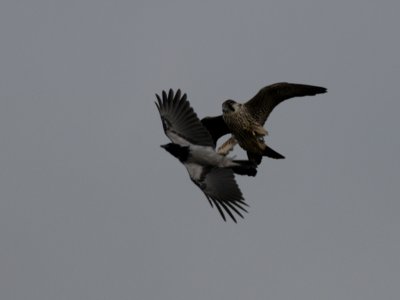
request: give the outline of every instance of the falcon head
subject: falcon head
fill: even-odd
[[[232,113],[240,109],[241,104],[238,103],[233,100],[229,99],[229,100],[224,101],[222,105],[222,110],[224,114],[227,114]]]

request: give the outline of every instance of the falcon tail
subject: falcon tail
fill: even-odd
[[[266,148],[264,150],[263,155],[255,154],[257,153],[247,152],[247,155],[250,161],[251,161],[258,165],[259,164],[261,163],[262,157],[262,156],[266,156],[275,159],[284,159],[285,157],[271,148],[266,145],[265,144]]]
[[[240,164],[237,166],[232,167],[232,169],[235,174],[242,175],[252,176],[252,177],[256,176],[257,172],[257,168],[256,170],[257,165],[254,162],[246,160],[233,160],[233,162]]]

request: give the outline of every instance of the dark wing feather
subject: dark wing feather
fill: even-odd
[[[326,93],[327,89],[323,87],[300,84],[282,82],[280,83],[276,83],[265,87],[260,90],[252,99],[245,103],[246,107],[250,113],[262,125],[264,124],[272,110],[280,103],[285,100],[295,97],[312,96],[317,94]]]
[[[159,111],[165,133],[170,139],[174,143],[182,145],[187,145],[189,143],[206,146],[214,146],[213,140],[207,129],[202,124],[187,100],[186,93],[181,97],[181,91],[177,90],[176,95],[171,88],[167,94],[164,90],[161,97],[156,93],[157,100],[156,105]]]
[[[216,206],[223,219],[226,221],[225,212],[231,217],[234,222],[237,222],[234,213],[243,218],[241,211],[246,212],[245,206],[249,206],[245,202],[241,191],[234,178],[234,174],[231,169],[223,168],[218,168],[208,169],[204,168],[204,173],[201,179],[198,179],[191,177],[195,184],[199,186],[206,196],[212,206]]]
[[[218,139],[224,135],[225,135],[231,132],[230,131],[227,126],[224,120],[223,119],[222,115],[218,116],[212,117],[206,117],[201,120],[201,122],[206,128],[209,132],[211,135],[215,145],[216,145]]]

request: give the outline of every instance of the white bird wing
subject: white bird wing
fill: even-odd
[[[209,132],[202,124],[187,99],[186,94],[181,97],[181,91],[178,89],[175,95],[172,89],[170,89],[168,95],[164,90],[161,97],[156,93],[157,100],[156,105],[159,111],[165,133],[170,139],[174,143],[182,145],[186,145],[193,144],[214,147],[214,142]]]
[[[209,168],[198,165],[186,165],[190,176],[193,182],[202,190],[213,208],[214,204],[225,221],[226,219],[224,212],[230,216],[235,223],[236,221],[234,213],[243,218],[242,211],[247,212],[247,211],[244,207],[249,205],[244,202],[243,196],[236,181],[235,180],[233,171],[231,169],[223,168]]]

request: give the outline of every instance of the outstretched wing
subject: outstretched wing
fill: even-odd
[[[218,115],[220,116],[210,117],[206,117],[202,119],[201,118],[201,122],[206,129],[208,130],[211,135],[215,145],[216,145],[218,139],[224,135],[225,135],[231,132],[230,131],[227,126],[224,120],[223,119],[222,115]]]
[[[162,98],[156,93],[157,100],[156,105],[159,111],[165,133],[173,143],[184,145],[193,144],[213,147],[214,145],[212,137],[207,130],[202,124],[187,100],[186,93],[181,97],[181,91],[177,90],[176,95],[171,88],[168,93],[162,90]]]
[[[313,96],[317,94],[326,93],[327,89],[323,87],[300,84],[282,82],[280,83],[276,83],[265,87],[260,90],[252,99],[245,103],[246,108],[250,113],[259,123],[263,125],[267,119],[272,110],[280,103],[285,100],[295,97],[309,96]]]
[[[225,213],[229,215],[235,223],[236,221],[235,214],[243,218],[242,212],[248,212],[244,207],[249,205],[243,201],[244,199],[239,187],[234,178],[234,174],[231,169],[223,168],[214,168],[210,169],[204,168],[200,178],[195,178],[195,172],[193,172],[188,168],[190,176],[194,183],[199,186],[204,193],[212,207],[215,205],[225,222],[226,220]]]

